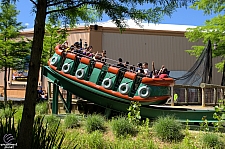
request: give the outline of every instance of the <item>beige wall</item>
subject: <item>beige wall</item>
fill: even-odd
[[[164,35],[155,33],[152,33],[155,31],[149,31],[149,35],[145,29],[145,31],[135,32],[137,33],[131,32],[127,32],[129,33],[123,32],[122,34],[118,33],[108,32],[104,32],[102,36],[102,48],[107,51],[107,57],[117,60],[120,56],[124,61],[129,61],[130,63],[135,65],[139,62],[148,62],[150,65],[153,60],[155,63],[155,67],[159,69],[161,65],[165,65],[170,71],[186,71],[190,69],[194,64],[197,58],[189,55],[185,50],[189,50],[194,45],[203,45],[202,42],[197,42],[193,43],[188,41],[182,34],[175,35],[171,34]],[[221,83],[221,78],[222,74],[217,72],[217,68],[213,67],[213,74],[213,78],[212,83],[219,84]],[[219,58],[213,60],[213,66],[214,66],[215,62],[218,62]],[[143,36],[142,32],[145,32]]]
[[[70,31],[69,33],[69,37],[68,35],[67,40],[69,44],[70,45],[74,44],[76,42],[80,42],[80,39],[82,39],[82,44],[86,43],[85,42],[89,43],[90,42],[89,37],[90,39],[90,34],[88,30],[84,30],[82,31],[77,31],[79,32],[75,31]]]

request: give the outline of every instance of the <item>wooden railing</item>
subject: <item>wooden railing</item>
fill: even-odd
[[[175,104],[184,105],[189,105],[191,104],[200,105],[204,107],[207,105],[217,105],[219,100],[220,99],[224,99],[224,92],[225,86],[216,85],[212,84],[201,83],[200,86],[181,85],[175,85],[172,87],[171,88],[171,106],[174,106]],[[174,94],[178,94],[178,98],[177,101],[174,101]]]

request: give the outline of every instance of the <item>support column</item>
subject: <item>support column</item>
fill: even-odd
[[[188,105],[188,88],[185,88],[185,104]]]
[[[72,92],[71,94],[68,90],[67,92],[67,96],[66,101],[68,109],[66,112],[69,113],[71,113],[72,107],[71,103],[72,105]]]
[[[57,84],[53,84],[53,93],[52,108],[52,113],[54,114],[58,114],[58,100],[59,86]]]
[[[217,88],[214,88],[213,91],[214,91],[213,95],[214,93],[213,97],[213,101],[215,106],[217,102]]]
[[[205,107],[205,90],[206,89],[202,88],[202,107]]]
[[[201,88],[199,88],[198,91],[198,104],[202,103],[201,102]]]
[[[48,102],[51,97],[51,83],[52,82],[48,81],[47,91],[48,97],[47,95],[48,100]]]

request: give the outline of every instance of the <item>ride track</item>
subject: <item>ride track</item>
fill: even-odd
[[[55,53],[49,62],[49,66],[43,66],[43,75],[47,77],[50,81],[54,83],[54,88],[53,105],[56,105],[58,102],[58,98],[59,86],[71,93],[96,104],[106,108],[107,109],[119,111],[123,112],[127,112],[127,110],[130,105],[130,101],[138,101],[142,104],[141,109],[141,116],[152,119],[165,115],[174,115],[178,119],[183,122],[189,121],[190,122],[202,122],[202,117],[206,117],[209,122],[214,122],[213,115],[214,111],[213,109],[209,109],[189,107],[179,107],[165,106],[159,105],[165,103],[170,96],[170,86],[174,86],[174,80],[171,78],[160,79],[158,78],[154,79],[145,77],[140,77],[134,73],[128,72],[121,73],[120,69],[110,66],[106,68],[102,63],[98,62],[92,62],[90,58],[81,57],[78,61],[77,55],[72,53],[65,53],[60,49],[58,44],[55,49]],[[107,88],[108,84],[104,84],[104,80],[109,80],[110,77],[112,85],[110,85],[110,88]],[[58,109],[54,109],[52,113],[57,114]],[[65,103],[65,106],[71,107],[70,103]],[[125,86],[125,91],[123,90],[121,86]]]

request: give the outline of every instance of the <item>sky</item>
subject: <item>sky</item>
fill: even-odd
[[[171,24],[184,25],[188,25],[199,26],[204,25],[204,22],[208,19],[210,19],[216,16],[215,14],[209,15],[204,15],[203,11],[195,10],[188,8],[179,8],[181,9],[177,9],[176,12],[173,13],[171,17],[165,16],[163,20],[159,23],[162,24]],[[22,22],[23,24],[24,25],[28,27],[26,28],[33,28],[35,15],[36,14],[32,13],[32,8],[33,4],[28,0],[19,0],[21,1],[17,2],[17,8],[20,12],[17,19],[18,22]],[[109,20],[109,19],[106,15],[102,20],[98,20],[104,22]]]

